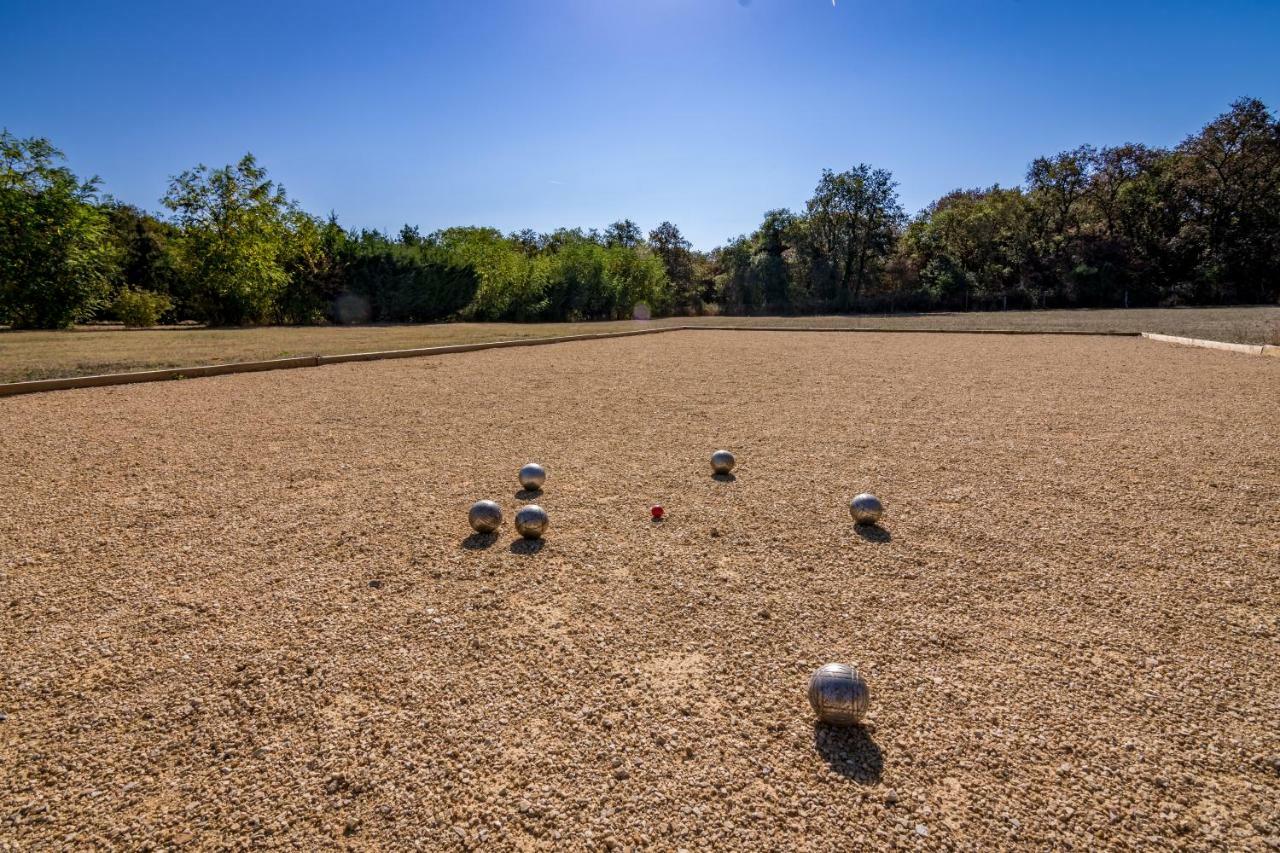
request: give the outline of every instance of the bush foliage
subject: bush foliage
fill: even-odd
[[[164,314],[172,308],[172,302],[168,296],[162,294],[125,288],[120,291],[112,306],[112,313],[128,328],[143,328],[155,326]]]

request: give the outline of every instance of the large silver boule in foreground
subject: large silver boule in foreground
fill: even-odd
[[[714,452],[711,457],[711,463],[714,473],[720,475],[725,475],[730,473],[736,465],[736,460],[734,456],[730,451],[721,449]]]
[[[869,688],[854,666],[841,663],[829,663],[816,670],[809,679],[808,697],[813,710],[822,721],[838,725],[852,725],[858,723],[868,708],[870,697]]]
[[[539,464],[530,462],[521,468],[519,472],[519,481],[525,490],[534,491],[541,490],[546,480],[546,470]]]
[[[492,533],[501,525],[503,516],[501,508],[496,502],[489,500],[481,500],[474,503],[469,510],[468,519],[471,527],[478,533]]]
[[[883,515],[883,505],[875,495],[868,493],[863,493],[854,497],[850,504],[850,511],[855,523],[862,525],[872,525],[877,523]]]
[[[542,537],[549,524],[549,518],[545,510],[536,505],[526,505],[518,510],[515,516],[515,524],[518,534],[527,539],[538,539]]]

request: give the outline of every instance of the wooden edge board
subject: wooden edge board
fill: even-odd
[[[107,374],[0,383],[0,397],[32,393],[110,386],[201,377],[329,365],[342,363],[431,356],[502,348],[538,346],[579,341],[609,339],[678,331],[747,331],[833,333],[1023,335],[1117,337],[1145,337],[1179,343],[1190,342],[1194,345],[1217,344],[1218,348],[1234,349],[1241,346],[1245,352],[1269,350],[1271,355],[1280,355],[1280,348],[1195,341],[1191,339],[1137,332],[1060,330],[940,329],[793,327],[789,326],[721,326],[682,324],[643,329],[497,341],[371,352],[308,356]]]
[[[1141,336],[1150,340],[1184,346],[1212,349],[1251,355],[1275,355],[1271,350],[1280,350],[1280,348],[1266,345],[1233,343],[1191,338],[1144,332]]]

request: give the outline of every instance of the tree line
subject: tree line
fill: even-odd
[[[863,164],[843,172],[824,171],[804,210],[769,210],[756,230],[709,252],[695,251],[676,225],[666,221],[647,233],[629,219],[598,229],[503,233],[493,228],[457,227],[425,234],[408,224],[396,234],[350,229],[302,210],[250,155],[221,169],[199,166],[172,178],[157,215],[100,195],[98,180],[77,178],[49,140],[0,133],[0,322],[18,328],[58,328],[99,318],[141,326],[191,319],[214,325],[380,322],[586,320],[668,315],[1139,306],[1276,302],[1280,297],[1280,124],[1262,102],[1244,98],[1171,150],[1132,144],[1098,149],[1088,145],[1032,161],[1023,186],[955,190],[910,218],[903,211],[891,173]]]

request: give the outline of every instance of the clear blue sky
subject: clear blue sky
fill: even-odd
[[[754,228],[767,208],[803,206],[823,167],[844,168],[863,161],[892,170],[910,213],[954,187],[1020,183],[1029,159],[1087,142],[1173,144],[1246,94],[1280,108],[1280,0],[1169,2],[1035,2],[1024,0],[694,0],[395,0],[361,3],[192,2],[72,3],[0,0],[0,124],[22,136],[45,135],[66,151],[76,172],[101,175],[108,193],[154,210],[170,176],[199,162],[221,166],[250,150],[308,211],[336,211],[345,225],[397,230],[405,221],[429,229],[479,223],[511,229],[598,226],[629,216],[647,229],[670,218],[702,249]]]

